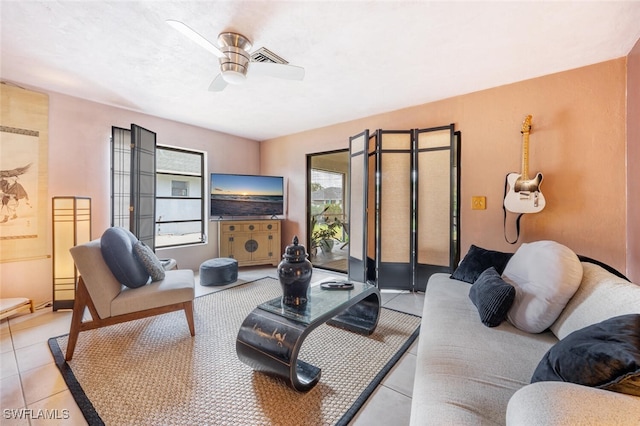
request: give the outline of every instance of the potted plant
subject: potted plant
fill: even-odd
[[[324,217],[325,212],[330,208],[330,206],[326,206],[321,213],[313,216],[311,222],[311,227],[312,231],[310,241],[311,239],[311,248],[310,252],[313,254],[317,254],[317,249],[319,246],[323,253],[329,253],[332,249],[337,235],[342,225],[341,221],[335,217],[332,219]],[[319,220],[322,218],[322,222]]]

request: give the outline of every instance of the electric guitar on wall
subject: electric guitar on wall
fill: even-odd
[[[532,115],[527,115],[522,125],[522,165],[521,174],[515,173],[510,173],[506,176],[508,189],[505,195],[504,206],[508,211],[515,213],[536,213],[541,211],[545,206],[545,199],[540,189],[543,178],[542,173],[537,173],[533,179],[529,179],[528,155],[529,147],[529,137],[531,129],[531,123]]]

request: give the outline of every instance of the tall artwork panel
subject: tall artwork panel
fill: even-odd
[[[47,244],[47,233],[49,228],[47,220],[48,206],[48,113],[49,101],[47,95],[30,91],[6,84],[0,84],[1,105],[0,128],[0,262],[8,262],[39,259],[49,257],[50,250]]]

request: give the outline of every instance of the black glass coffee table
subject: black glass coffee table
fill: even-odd
[[[268,301],[255,308],[246,318],[240,328],[236,342],[236,351],[239,359],[257,371],[283,378],[289,386],[299,391],[309,391],[320,379],[321,369],[298,359],[299,351],[305,338],[310,332],[323,323],[366,335],[372,334],[377,325],[380,311],[380,292],[375,286],[364,283],[353,282],[354,286],[353,290],[325,290],[315,285],[310,288],[309,302],[302,308],[296,309],[282,304],[280,297]]]

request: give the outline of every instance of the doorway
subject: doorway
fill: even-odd
[[[307,230],[309,253],[309,259],[314,267],[346,273],[348,269],[349,221],[348,203],[349,197],[349,153],[346,149],[307,155]]]

